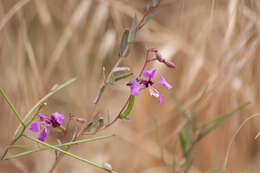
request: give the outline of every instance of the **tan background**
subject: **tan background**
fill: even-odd
[[[140,70],[143,62],[146,47],[156,47],[161,51],[163,56],[174,62],[177,66],[176,70],[169,69],[162,65],[154,64],[173,86],[172,90],[184,106],[188,108],[191,102],[208,83],[209,88],[204,99],[199,108],[199,121],[201,122],[215,117],[230,110],[247,101],[251,101],[250,105],[235,115],[197,145],[193,153],[194,164],[190,172],[202,172],[212,168],[221,168],[224,160],[228,145],[232,136],[241,123],[249,116],[259,112],[260,92],[260,61],[259,57],[260,49],[260,0],[163,0],[157,15],[137,35],[136,41],[131,47],[130,56],[122,63],[136,73]],[[102,81],[102,66],[106,67],[106,75],[116,61],[120,39],[123,30],[130,27],[132,18],[136,13],[139,20],[144,9],[146,1],[142,0],[33,0],[0,0],[0,87],[3,88],[19,112],[23,115],[55,84],[77,76],[77,82],[63,90],[48,100],[48,106],[42,111],[46,114],[57,111],[67,116],[69,112],[88,119],[97,90]],[[134,109],[130,116],[131,122],[118,122],[101,134],[117,134],[114,138],[103,141],[75,146],[70,151],[92,161],[100,163],[109,162],[119,173],[144,173],[167,172],[161,159],[159,147],[156,142],[154,120],[159,124],[161,140],[163,144],[166,161],[172,164],[173,143],[176,137],[176,129],[182,121],[181,117],[169,95],[169,90],[161,89],[165,96],[165,103],[161,105],[145,91],[137,99]],[[260,119],[256,118],[248,122],[236,138],[233,146],[228,164],[228,172],[236,173],[249,169],[253,172],[259,172],[259,139],[253,139],[260,130]],[[0,172],[34,172],[41,173],[48,172],[54,162],[55,157],[53,152],[47,151],[13,160],[0,162]],[[125,84],[129,81],[125,80],[108,88],[105,93],[99,105],[97,110],[104,114],[108,112],[114,117],[119,110],[127,97],[129,89]],[[0,151],[10,142],[18,122],[6,103],[0,97]],[[65,157],[57,167],[56,172],[103,172],[98,169],[67,157]],[[56,135],[54,131],[47,141],[54,144]],[[34,145],[30,141],[21,139],[20,144]],[[178,158],[181,159],[181,151],[178,147]],[[12,150],[13,154],[23,150]]]

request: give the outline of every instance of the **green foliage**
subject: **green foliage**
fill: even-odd
[[[95,134],[98,130],[104,126],[104,121],[103,117],[100,116],[100,114],[96,114],[93,119],[84,130],[84,133],[91,134]]]
[[[139,24],[138,28],[142,28],[151,18],[157,14],[157,12],[151,12],[150,14],[144,17],[143,21]]]
[[[128,105],[124,112],[121,114],[120,113],[120,118],[123,119],[127,118],[127,117],[130,113],[133,108],[135,99],[135,96],[130,96],[128,103]]]
[[[129,52],[128,41],[129,31],[127,30],[125,30],[122,37],[120,45],[119,55],[120,57],[124,57],[128,56]]]
[[[128,37],[128,41],[129,43],[135,40],[136,32],[137,23],[137,19],[136,15],[135,15],[130,29]]]
[[[198,124],[197,119],[197,109],[206,93],[208,86],[206,86],[195,100],[192,102],[190,110],[186,110],[180,103],[174,94],[172,92],[170,95],[177,109],[181,114],[184,119],[185,123],[183,124],[182,129],[179,133],[179,140],[182,151],[183,152],[184,160],[178,167],[176,161],[173,162],[173,172],[184,172],[184,173],[188,172],[190,167],[191,167],[192,162],[191,153],[195,144],[203,138],[208,134],[212,132],[235,113],[239,111],[245,107],[250,103],[248,102],[242,104],[236,108],[229,112],[219,116],[216,118],[212,120]],[[216,171],[216,169],[212,169],[207,171],[207,173],[211,172]],[[176,157],[174,153],[173,155],[175,157]]]
[[[233,115],[235,113],[239,111],[250,104],[250,102],[247,102],[241,105],[229,112],[225,114],[221,115],[214,119],[203,123],[199,125],[199,128],[201,129],[205,129],[207,130],[203,130],[201,133],[200,138],[202,138],[209,134],[210,133],[218,127],[227,119]],[[209,127],[208,126],[211,126]]]

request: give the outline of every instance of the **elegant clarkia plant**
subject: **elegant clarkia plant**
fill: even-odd
[[[163,104],[163,96],[158,90],[153,87],[154,84],[161,84],[164,88],[168,88],[169,89],[173,87],[166,81],[164,77],[160,74],[160,80],[158,81],[153,82],[152,80],[155,76],[155,74],[157,70],[158,69],[154,68],[153,69],[145,71],[142,72],[142,76],[148,79],[143,79],[139,80],[133,79],[131,81],[130,87],[131,91],[131,95],[134,96],[138,96],[139,94],[139,90],[143,88],[148,88],[151,96],[159,97],[158,102],[161,104]]]
[[[40,119],[39,121],[35,121],[31,123],[31,125],[29,129],[30,130],[33,132],[39,132],[41,128],[42,130],[38,137],[39,140],[44,141],[47,136],[48,136],[50,132],[50,128],[56,128],[63,124],[64,122],[64,115],[61,114],[57,112],[50,114],[50,117],[48,117],[40,113],[39,112],[38,116]]]

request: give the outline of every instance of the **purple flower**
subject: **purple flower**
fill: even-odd
[[[136,96],[140,95],[139,94],[139,90],[142,88],[148,88],[151,96],[159,97],[158,102],[161,104],[163,104],[163,96],[158,90],[153,87],[153,84],[161,84],[164,88],[168,88],[169,89],[173,87],[165,80],[165,79],[161,74],[160,76],[160,80],[155,82],[152,81],[155,75],[155,72],[158,70],[155,68],[152,69],[147,71],[142,72],[142,76],[147,78],[149,78],[145,80],[143,79],[138,82],[137,83],[136,79],[132,79],[130,87],[131,93],[131,95]]]
[[[132,79],[130,88],[131,90],[131,95],[136,96],[140,95],[139,94],[139,89],[143,87],[143,85],[138,84],[135,79]]]
[[[56,128],[60,126],[60,125],[64,123],[64,115],[61,114],[57,112],[53,113],[52,113],[50,117],[48,117],[40,113],[39,112],[38,116],[40,119],[39,121],[35,121],[31,123],[31,125],[29,129],[30,130],[33,132],[38,132],[40,131],[41,123],[43,127],[41,132],[38,137],[39,140],[44,141],[47,136],[48,136],[50,132],[49,128]]]

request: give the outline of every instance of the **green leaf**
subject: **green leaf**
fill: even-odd
[[[241,105],[229,112],[214,119],[207,122],[203,123],[200,125],[199,126],[200,129],[202,129],[211,124],[214,124],[212,125],[201,133],[200,138],[202,138],[206,136],[206,135],[210,133],[218,127],[227,119],[232,115],[237,112],[244,108],[245,107],[251,103],[249,102],[247,102]]]
[[[6,148],[12,149],[15,148],[26,149],[31,148],[31,146],[25,145],[11,145]]]
[[[201,93],[197,98],[196,100],[195,98],[195,100],[192,104],[191,110],[192,114],[195,114],[197,108],[201,102],[202,98],[204,97],[206,92],[208,88],[208,83],[205,87],[205,89],[204,87]]]
[[[184,132],[183,137],[184,143],[186,147],[186,148],[191,144],[190,131],[189,132],[190,128],[190,123],[191,122],[187,121],[184,126]]]
[[[124,57],[128,56],[129,50],[128,43],[128,39],[129,31],[127,30],[125,30],[122,37],[120,45],[119,55],[120,57]]]
[[[50,92],[38,101],[29,111],[25,116],[23,120],[24,123],[30,116],[34,111],[36,109],[51,96],[60,90],[69,85],[75,81],[76,81],[76,78],[72,78],[56,88],[56,89]],[[14,134],[14,139],[20,130],[22,126],[21,123],[16,130]]]
[[[128,105],[126,109],[120,116],[121,119],[126,118],[129,114],[133,108],[135,99],[135,96],[130,96],[128,103]]]
[[[127,78],[133,74],[134,73],[125,73],[114,77],[114,81],[116,82],[117,81]]]
[[[135,40],[136,32],[137,19],[136,14],[135,16],[132,23],[129,33],[128,37],[128,41],[129,43]]]
[[[2,96],[3,96],[5,100],[8,104],[11,109],[20,123],[19,125],[25,127],[24,120],[23,122],[22,118],[19,113],[18,113],[13,105],[7,96],[2,88],[0,88],[0,92]]]
[[[183,117],[189,119],[186,117],[188,117],[184,109],[180,103],[177,99],[173,92],[171,93],[170,94],[171,98],[172,98],[177,109],[181,114]]]
[[[151,14],[147,15],[139,25],[138,27],[139,29],[143,27],[151,18],[157,14],[157,12],[152,12]]]
[[[186,152],[186,145],[183,134],[181,131],[179,134],[179,138],[181,145],[182,150],[185,156]]]
[[[130,118],[128,117],[124,117],[119,119],[126,121],[130,121]]]
[[[104,123],[103,119],[104,118],[100,117],[100,114],[96,114],[93,119],[84,130],[84,133],[91,134],[95,134],[99,129],[103,127]]]

